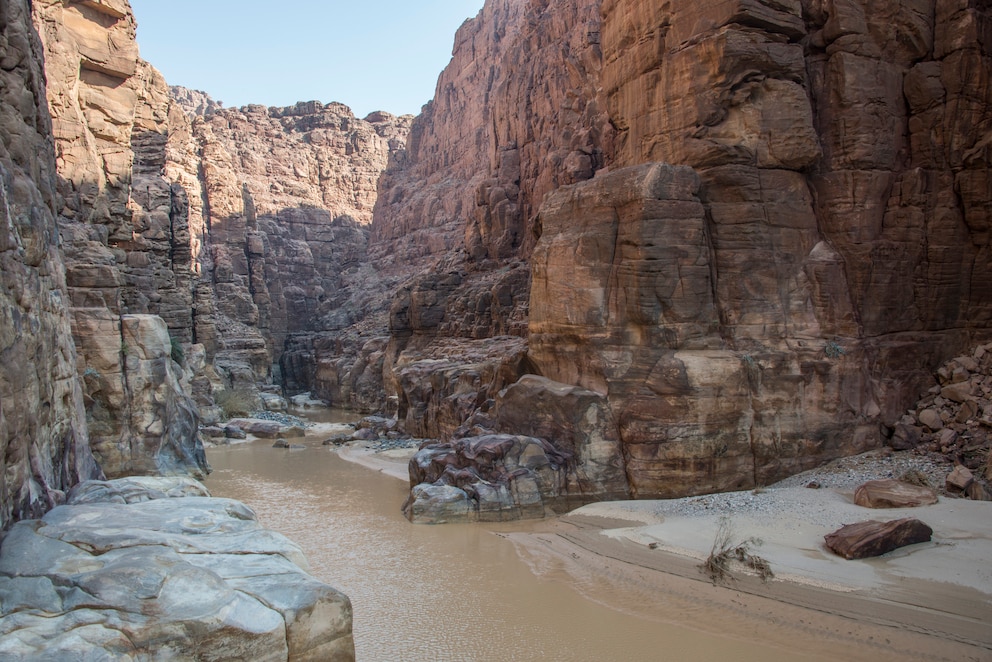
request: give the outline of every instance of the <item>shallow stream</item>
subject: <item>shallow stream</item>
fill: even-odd
[[[669,623],[638,617],[636,595],[626,612],[599,604],[623,605],[625,595],[605,595],[595,601],[585,598],[568,583],[536,576],[500,532],[526,530],[529,523],[425,526],[408,524],[399,511],[408,490],[403,482],[344,460],[320,442],[329,435],[327,428],[308,435],[301,450],[273,449],[270,439],[207,450],[214,472],[205,482],[215,496],[237,498],[254,508],[262,524],[283,533],[303,547],[315,576],[345,592],[353,602],[357,657],[360,662],[441,661],[667,661],[733,660],[737,662],[797,659],[780,648],[718,636],[673,623],[709,618],[706,613],[680,615]]]

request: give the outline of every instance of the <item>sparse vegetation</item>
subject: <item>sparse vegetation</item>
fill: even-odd
[[[216,405],[220,407],[226,419],[242,416],[248,416],[253,408],[255,403],[255,399],[252,393],[246,389],[242,388],[230,388],[217,391],[213,394]]]
[[[932,488],[932,487],[926,475],[917,469],[911,469],[903,473],[899,478],[900,481],[906,483],[923,487]]]
[[[699,567],[701,571],[708,575],[714,584],[733,578],[730,572],[731,562],[736,561],[757,573],[763,582],[774,576],[768,561],[762,557],[752,553],[752,548],[761,546],[763,542],[758,538],[754,537],[735,543],[733,526],[729,517],[722,517],[719,522],[717,533],[709,556]]]
[[[845,350],[837,343],[833,341],[831,341],[826,344],[824,351],[827,357],[833,359],[839,358],[845,354]]]
[[[181,366],[185,364],[185,353],[182,344],[175,338],[170,338],[171,350],[171,359]]]

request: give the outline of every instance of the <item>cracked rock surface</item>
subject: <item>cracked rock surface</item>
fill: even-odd
[[[352,613],[348,597],[311,577],[301,549],[282,535],[261,528],[252,510],[237,501],[207,497],[203,486],[188,478],[140,478],[85,483],[75,490],[68,503],[49,512],[43,519],[17,522],[0,547],[0,657],[7,659],[56,660],[160,660],[164,659],[353,660]]]

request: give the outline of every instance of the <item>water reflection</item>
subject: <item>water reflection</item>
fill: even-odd
[[[649,621],[611,609],[583,598],[564,583],[537,578],[519,558],[512,544],[493,532],[500,526],[471,525],[411,526],[398,511],[407,491],[403,482],[344,461],[319,443],[330,432],[326,428],[307,438],[304,451],[274,450],[267,441],[210,449],[207,454],[215,471],[206,482],[213,495],[239,499],[254,508],[263,525],[283,533],[303,546],[315,576],[347,593],[353,601],[357,655],[360,661],[446,660],[457,661],[566,660],[572,662],[615,660],[753,660],[786,659],[781,652],[758,645],[706,635],[687,628]]]

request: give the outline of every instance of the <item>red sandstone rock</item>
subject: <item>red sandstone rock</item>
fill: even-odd
[[[827,547],[837,554],[849,560],[879,556],[904,546],[930,541],[933,533],[931,528],[917,519],[908,518],[889,522],[868,521],[847,525],[824,537]]]
[[[910,484],[892,479],[870,481],[858,487],[854,495],[854,504],[869,508],[905,508],[929,505],[937,503],[937,496],[935,491],[929,488]]]

